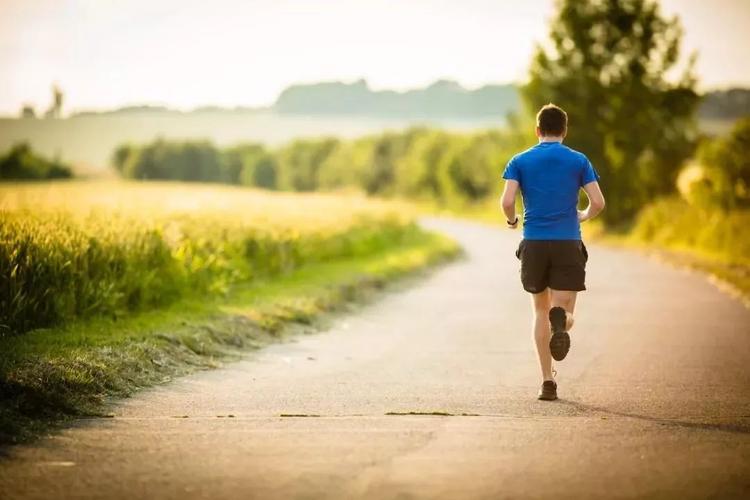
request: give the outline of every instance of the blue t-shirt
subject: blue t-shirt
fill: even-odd
[[[515,180],[519,182],[524,205],[524,215],[523,238],[531,240],[581,240],[580,224],[577,218],[577,206],[579,190],[585,185],[600,178],[585,155],[558,142],[541,142],[531,148],[513,157],[508,163],[503,174],[503,178]]]

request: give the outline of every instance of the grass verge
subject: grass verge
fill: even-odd
[[[294,331],[315,329],[325,313],[368,298],[392,279],[412,274],[458,254],[459,249],[451,240],[419,230],[397,245],[376,254],[304,266],[288,274],[233,287],[231,293],[224,298],[183,300],[166,308],[133,315],[126,318],[100,317],[58,328],[36,330],[21,336],[0,339],[0,445],[26,441],[75,416],[102,416],[107,398],[128,396],[141,388],[165,382],[176,376],[218,366],[224,361],[238,359],[243,353],[283,339]]]
[[[602,232],[602,240],[646,252],[674,265],[685,267],[709,274],[718,285],[748,302],[750,298],[750,231],[750,210],[723,211],[717,208],[710,209],[692,205],[678,198],[663,198],[655,201],[642,210],[630,227],[622,228],[618,231]]]

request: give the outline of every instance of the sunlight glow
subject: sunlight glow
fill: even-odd
[[[57,81],[66,93],[66,110],[116,107],[136,103],[164,104],[181,108],[209,105],[232,106],[266,106],[272,104],[279,92],[292,83],[366,78],[373,88],[403,89],[426,85],[440,78],[453,78],[469,88],[492,82],[523,81],[534,44],[547,36],[547,22],[555,10],[552,0],[517,1],[483,0],[413,0],[396,3],[384,0],[214,0],[209,3],[191,0],[0,0],[0,114],[16,114],[23,102],[42,107],[49,105],[51,84]],[[680,15],[686,28],[685,48],[700,51],[698,70],[703,87],[750,84],[743,51],[747,45],[746,26],[750,25],[750,2],[743,0],[663,0],[664,12]]]

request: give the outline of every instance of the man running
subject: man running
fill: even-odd
[[[506,181],[501,203],[509,228],[515,229],[519,222],[515,209],[515,197],[520,187],[524,208],[523,238],[515,254],[521,261],[521,279],[524,289],[533,295],[534,336],[543,379],[538,398],[542,400],[557,400],[557,385],[553,377],[552,360],[562,361],[570,349],[569,332],[572,326],[577,292],[585,290],[585,267],[588,256],[586,248],[581,240],[580,223],[596,216],[606,205],[598,182],[599,176],[585,155],[562,144],[567,132],[567,113],[557,106],[549,104],[542,107],[536,118],[536,134],[540,143],[513,157],[508,163],[503,174]],[[579,191],[582,187],[588,196],[589,204],[585,210],[577,210]]]

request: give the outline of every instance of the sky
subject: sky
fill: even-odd
[[[101,109],[137,104],[152,104],[187,109],[205,105],[234,106],[262,106],[271,105],[281,91],[290,84],[365,78],[372,88],[402,90],[424,86],[440,78],[454,79],[470,89],[488,83],[523,82],[535,44],[545,39],[554,10],[554,0],[193,0],[0,0],[0,114],[16,114],[25,102],[43,111],[51,102],[51,85],[56,82],[64,91],[66,110]],[[746,56],[750,40],[750,0],[661,0],[663,13],[680,16],[685,32],[683,52],[699,51],[697,67],[701,89],[723,88],[734,85],[750,86],[750,71]]]

